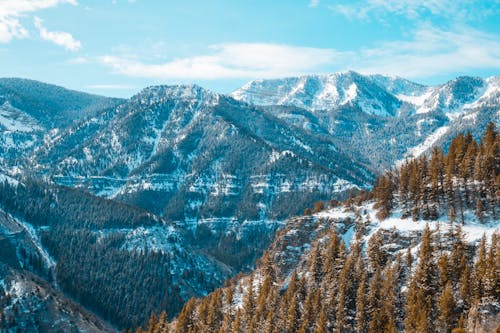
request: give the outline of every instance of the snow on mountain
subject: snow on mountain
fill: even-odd
[[[27,271],[19,271],[5,265],[0,260],[0,300],[2,305],[3,323],[3,330],[10,332],[20,331],[27,332],[116,332],[116,329],[93,313],[87,310],[39,277]],[[12,318],[9,322],[7,318]]]
[[[24,113],[20,110],[12,106],[9,101],[5,101],[0,107],[0,126],[4,128],[6,131],[21,132],[32,132],[36,130],[42,130],[35,119],[29,115]]]
[[[347,158],[327,138],[291,128],[265,111],[195,86],[161,86],[147,88],[117,108],[81,124],[62,133],[39,148],[31,159],[36,162],[34,168],[51,175],[61,184],[87,187],[96,193],[139,205],[158,213],[177,219],[239,216],[243,219],[255,219],[263,209],[266,216],[284,218],[281,207],[286,197],[295,193],[306,193],[310,196],[324,197],[347,191],[351,187],[364,187],[372,177],[360,164],[346,162]],[[178,205],[182,204],[189,208],[179,215]],[[218,203],[222,200],[228,203],[222,211]],[[254,194],[265,195],[259,199],[250,199]],[[215,211],[207,207],[214,201]]]
[[[346,72],[333,74],[304,76],[291,78],[251,81],[231,94],[236,99],[268,107],[271,113],[289,124],[314,133],[329,133],[333,141],[353,158],[364,162],[377,170],[381,168],[388,168],[401,159],[426,153],[436,144],[446,144],[458,131],[469,130],[477,137],[489,121],[500,123],[500,116],[498,112],[500,93],[499,77],[492,77],[485,80],[473,77],[460,77],[438,86],[425,86],[395,76],[371,75],[366,76],[353,72]],[[271,107],[271,105],[294,106],[301,109]]]
[[[330,110],[348,104],[357,104],[361,110],[371,115],[376,115],[385,117],[394,115],[399,106],[399,101],[366,77],[354,72],[350,71],[340,73],[321,75],[312,75],[279,79],[251,81],[231,94],[233,98],[257,105],[291,105],[310,110]]]
[[[18,158],[27,156],[32,152],[45,140],[51,137],[53,132],[70,125],[74,122],[96,114],[102,110],[118,104],[122,100],[92,95],[69,90],[56,86],[35,81],[15,78],[0,78],[0,164],[14,167]]]

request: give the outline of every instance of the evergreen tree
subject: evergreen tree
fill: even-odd
[[[457,306],[453,295],[453,291],[451,286],[451,282],[447,282],[439,300],[440,325],[443,332],[450,332],[452,328],[456,328],[457,318]]]

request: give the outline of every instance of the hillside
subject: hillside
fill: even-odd
[[[375,177],[364,165],[349,158],[335,146],[327,135],[313,134],[293,128],[265,111],[196,86],[158,86],[147,88],[121,105],[59,133],[37,149],[26,162],[25,169],[50,178],[55,182],[67,186],[82,188],[99,195],[143,208],[176,223],[183,229],[192,233],[191,243],[238,271],[250,268],[285,219],[317,200],[336,196],[345,198],[350,188],[367,187]]]
[[[332,200],[332,207],[309,216],[291,219],[277,235],[270,248],[260,260],[256,270],[249,274],[232,280],[226,288],[219,289],[205,298],[189,301],[170,327],[174,332],[239,331],[262,332],[443,332],[490,332],[500,326],[500,265],[500,239],[497,214],[500,207],[498,192],[500,164],[499,160],[500,136],[491,123],[480,142],[463,140],[470,135],[461,135],[452,140],[448,155],[441,153],[406,162],[402,167],[379,178],[373,192],[363,192],[342,204]],[[415,163],[435,164],[439,154],[444,162],[437,168],[443,175],[453,179],[452,195],[448,197],[444,194],[426,197],[424,193],[432,192],[432,177],[421,176],[414,178],[419,190],[420,201],[406,201],[405,185],[396,181],[395,174],[403,175]],[[478,167],[472,177],[459,171],[461,166],[469,163],[469,159],[474,159]],[[164,320],[152,316],[149,329],[167,325]],[[488,203],[482,206],[468,204],[472,194]],[[464,219],[459,219],[448,212],[454,206]],[[459,154],[462,150],[470,151],[477,148],[474,154]],[[419,213],[407,214],[408,208]],[[436,213],[425,213],[425,207]]]
[[[0,261],[9,267],[0,277],[5,282],[4,288],[12,289],[12,283],[27,284],[27,290],[35,288],[39,281],[45,281],[44,290],[55,290],[59,296],[64,293],[83,306],[97,314],[101,318],[119,327],[142,324],[150,312],[164,307],[173,313],[179,311],[185,301],[191,297],[206,294],[235,273],[230,268],[213,258],[190,247],[182,230],[160,218],[135,207],[100,198],[78,190],[62,187],[57,187],[31,179],[23,179],[21,183],[4,176],[0,186],[0,236],[3,251]],[[59,316],[51,307],[38,310],[27,307],[24,311],[28,314],[32,311],[41,312],[40,317]]]
[[[76,122],[99,113],[101,110],[112,107],[120,103],[120,99],[110,98],[69,90],[62,87],[31,80],[16,78],[0,78],[0,165],[12,167],[19,163],[18,158],[24,158],[40,145],[44,139],[71,125]]]
[[[493,126],[499,122],[499,80],[461,77],[439,86],[429,87],[398,78],[349,72],[251,83],[242,88],[239,94],[224,96],[194,85],[148,87],[128,100],[107,99],[27,80],[1,80],[5,98],[0,128],[6,149],[0,151],[0,213],[3,217],[0,227],[3,244],[16,251],[2,257],[6,293],[14,296],[16,281],[27,286],[27,307],[20,325],[34,325],[29,316],[31,302],[47,308],[39,317],[60,318],[62,323],[93,311],[96,319],[80,321],[81,326],[118,328],[145,325],[151,312],[167,311],[169,320],[178,315],[189,298],[206,296],[239,272],[259,274],[263,265],[254,266],[267,248],[272,255],[278,294],[284,293],[295,270],[300,278],[308,273],[310,251],[336,233],[343,243],[346,260],[352,245],[359,244],[363,258],[371,239],[382,237],[388,263],[411,246],[415,260],[426,223],[431,227],[435,243],[453,243],[449,236],[460,223],[468,249],[467,262],[472,265],[474,245],[485,231],[490,237],[498,227],[498,135]],[[57,293],[57,303],[42,301],[36,287]],[[246,277],[235,279],[235,294],[244,298]],[[65,317],[57,305],[67,303],[73,310]],[[238,306],[235,297],[228,320],[234,321]],[[13,304],[6,300],[6,313],[12,316]],[[245,100],[253,94],[262,95],[260,100]],[[381,173],[372,192],[366,192]],[[402,313],[398,319],[400,328],[405,319]]]

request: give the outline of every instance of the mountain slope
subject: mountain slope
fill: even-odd
[[[352,160],[335,146],[328,136],[292,128],[263,109],[254,107],[225,96],[215,94],[198,86],[159,86],[148,88],[117,107],[80,123],[46,141],[29,159],[25,167],[40,174],[51,176],[57,183],[75,187],[82,187],[103,196],[141,207],[175,222],[194,234],[192,243],[215,256],[237,270],[247,269],[266,246],[283,219],[300,212],[315,201],[336,196],[345,197],[350,188],[365,187],[374,177],[363,165]]]
[[[395,163],[407,157],[416,157],[428,151],[435,145],[447,146],[454,136],[465,129],[471,130],[476,139],[484,130],[488,122],[493,121],[500,124],[500,115],[498,107],[500,99],[500,89],[497,76],[486,79],[467,77],[461,77],[439,86],[423,86],[401,78],[378,75],[365,76],[352,72],[324,75],[316,75],[285,79],[252,81],[231,94],[236,99],[260,105],[290,105],[306,109],[306,113],[299,109],[272,108],[274,115],[292,125],[307,129],[312,132],[329,132],[337,146],[358,160],[364,162],[375,170],[389,168]]]
[[[40,145],[45,137],[49,137],[59,130],[71,125],[75,122],[94,115],[101,110],[120,104],[120,99],[109,98],[73,91],[58,86],[42,83],[37,81],[15,78],[0,78],[0,134],[0,164],[13,165],[17,158],[27,155]]]
[[[20,183],[8,179],[0,184],[0,236],[3,251],[0,260],[16,271],[5,270],[5,277],[11,273],[22,278],[22,269],[30,272],[28,279],[45,280],[49,290],[53,289],[62,292],[108,321],[119,327],[142,324],[151,312],[167,307],[170,313],[176,313],[188,298],[208,293],[233,274],[230,268],[213,258],[190,247],[183,231],[159,218],[138,208],[99,198],[84,192],[25,179]]]
[[[473,332],[492,332],[500,326],[500,282],[497,274],[500,267],[500,228],[498,216],[500,203],[497,192],[500,168],[500,136],[492,123],[479,143],[464,135],[454,138],[447,156],[435,149],[431,157],[410,161],[399,170],[386,173],[378,180],[373,192],[363,192],[340,205],[336,202],[329,208],[313,215],[290,219],[284,229],[278,232],[274,241],[253,272],[233,280],[226,288],[217,290],[205,298],[188,302],[169,328],[175,332],[191,331],[198,332],[223,330],[230,332],[328,332],[448,332],[455,328]],[[415,215],[411,221],[405,212],[425,209],[436,208],[437,216],[429,217]],[[149,327],[169,324],[164,320],[152,318]],[[411,180],[407,189],[404,180],[408,173]],[[467,170],[471,159],[477,160],[471,170]],[[471,204],[474,195],[479,199],[478,204]],[[437,178],[438,194],[433,194]],[[430,168],[422,168],[422,163],[427,163]],[[443,173],[445,179],[434,176]],[[455,206],[457,216],[451,213]],[[386,212],[388,203],[392,210]]]

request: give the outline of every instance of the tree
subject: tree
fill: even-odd
[[[328,322],[326,312],[324,307],[322,307],[320,313],[317,324],[316,325],[315,333],[327,333],[328,331]]]
[[[437,311],[436,306],[435,293],[438,288],[437,277],[437,270],[434,257],[431,232],[429,226],[427,225],[422,236],[421,241],[419,257],[419,261],[409,285],[406,305],[405,328],[406,332],[430,332],[434,330],[434,325]]]
[[[450,282],[447,282],[445,287],[439,300],[439,311],[440,315],[439,317],[441,326],[444,332],[450,332],[452,328],[456,327],[457,319],[457,315],[456,311],[457,306],[453,295],[453,291]]]
[[[366,294],[367,296],[367,276],[366,271],[363,271],[360,282],[358,288],[356,298],[356,329],[358,333],[364,333],[368,331],[369,315],[368,317]]]

